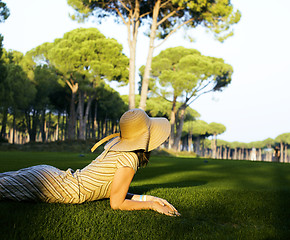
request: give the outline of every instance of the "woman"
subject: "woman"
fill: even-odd
[[[100,145],[109,140],[111,141],[106,144],[104,152],[88,165],[84,168],[75,172],[70,169],[63,171],[51,166],[45,165],[40,165],[27,168],[12,172],[0,173],[0,199],[8,199],[20,201],[35,201],[40,200],[46,202],[77,203],[82,203],[88,201],[93,201],[105,198],[110,198],[111,209],[130,210],[150,209],[171,216],[176,216],[180,215],[176,209],[165,200],[154,196],[132,194],[128,193],[129,186],[139,166],[146,165],[151,151],[163,143],[168,137],[170,133],[170,125],[167,119],[163,118],[150,118],[143,110],[137,109],[133,109],[124,113],[120,120],[120,133],[113,134],[103,139],[92,147],[92,152]]]

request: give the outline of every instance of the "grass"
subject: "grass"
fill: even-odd
[[[155,195],[166,199],[174,205],[182,215],[181,217],[170,217],[151,211],[123,211],[111,210],[108,200],[104,200],[77,205],[34,203],[0,202],[0,239],[128,239],[223,239],[289,239],[290,233],[290,164],[242,161],[201,159],[197,158],[153,156],[148,167],[139,170],[134,178],[130,188],[130,192],[141,194]],[[35,152],[2,152],[0,154],[0,172],[17,169],[38,164],[49,164],[65,170],[69,167],[74,169],[81,168],[88,164],[96,156],[92,154],[79,155],[75,153]]]

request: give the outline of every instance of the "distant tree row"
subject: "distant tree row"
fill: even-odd
[[[128,72],[126,68],[128,63],[127,57],[122,54],[122,46],[112,39],[107,39],[96,29],[77,29],[67,34],[61,39],[57,39],[52,43],[46,43],[32,50],[24,55],[16,51],[7,51],[1,47],[1,66],[4,70],[0,80],[1,139],[4,140],[8,138],[11,143],[16,143],[39,141],[43,142],[53,140],[99,138],[111,132],[115,131],[119,117],[128,108],[121,99],[119,94],[108,86],[104,79],[109,80],[126,81]]]
[[[182,150],[195,152],[198,156],[204,156],[221,159],[255,160],[262,161],[290,162],[288,150],[288,145],[290,145],[290,133],[285,133],[278,136],[274,139],[268,138],[263,141],[257,141],[248,143],[236,142],[229,142],[222,140],[217,140],[217,136],[223,133],[226,129],[224,125],[216,123],[211,123],[209,124],[201,120],[197,120],[193,121],[186,121],[183,130],[181,147],[182,145]],[[212,140],[208,140],[209,136],[212,136]]]
[[[31,59],[21,53],[14,51],[7,52],[5,50],[2,58],[6,64],[7,76],[0,82],[1,134],[2,139],[8,138],[10,143],[21,143],[39,141],[43,142],[70,139],[100,138],[107,134],[115,131],[120,116],[128,107],[122,100],[119,94],[103,82],[94,88],[95,96],[89,104],[87,98],[83,103],[85,107],[90,106],[86,113],[81,114],[79,101],[73,102],[73,109],[75,109],[79,116],[85,117],[85,130],[82,126],[80,117],[74,116],[73,138],[69,138],[70,103],[72,98],[68,87],[63,82],[56,69],[48,65],[30,66]]]

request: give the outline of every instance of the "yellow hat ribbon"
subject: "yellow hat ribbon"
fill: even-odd
[[[115,137],[121,136],[120,135],[120,133],[114,133],[116,134],[112,134],[104,138],[98,142],[91,148],[91,152],[94,152],[99,146],[105,142],[106,142],[111,139]]]

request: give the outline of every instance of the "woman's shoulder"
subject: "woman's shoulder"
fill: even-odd
[[[130,167],[134,169],[135,171],[136,172],[138,168],[138,157],[136,153],[132,152],[112,152],[112,154],[116,154],[117,156],[117,168],[124,167]]]
[[[106,154],[107,156],[105,157],[123,157],[127,158],[126,157],[134,159],[138,159],[138,157],[136,153],[131,151],[110,151]]]

